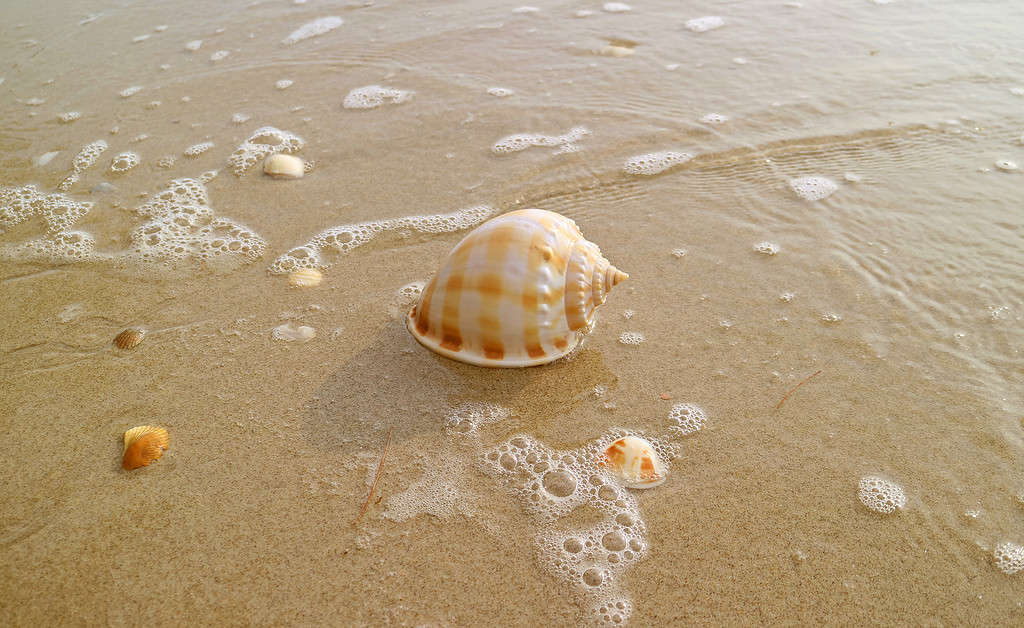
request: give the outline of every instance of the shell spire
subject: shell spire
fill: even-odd
[[[507,213],[477,227],[455,246],[407,316],[407,327],[422,345],[446,357],[473,364],[492,367],[522,367],[549,363],[571,352],[593,325],[595,309],[604,303],[612,287],[629,277],[606,260],[597,245],[585,239],[572,219],[545,210],[527,209]]]

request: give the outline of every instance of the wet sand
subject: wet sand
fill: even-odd
[[[449,625],[601,625],[600,605],[627,601],[629,625],[808,623],[1013,625],[1020,622],[1019,576],[1002,571],[993,556],[1000,543],[1023,544],[1021,254],[1020,171],[1001,170],[997,161],[1024,162],[1019,34],[1024,16],[1016,5],[754,3],[681,9],[673,2],[636,3],[628,13],[603,11],[600,4],[552,3],[529,13],[495,2],[323,6],[262,2],[212,17],[201,2],[164,7],[14,8],[0,39],[10,61],[0,72],[3,185],[54,193],[81,148],[102,137],[110,146],[66,196],[97,204],[72,226],[96,238],[94,261],[18,258],[18,243],[49,236],[38,215],[0,233],[0,387],[0,576],[0,619],[4,624]],[[533,206],[566,214],[630,279],[613,289],[584,345],[571,359],[524,370],[485,370],[432,355],[405,331],[402,286],[428,279],[466,230],[435,234],[393,229],[343,255],[329,254],[322,286],[299,290],[268,270],[274,260],[332,226],[454,211],[482,203],[503,212]],[[708,415],[703,430],[667,439],[675,452],[666,483],[648,490],[618,489],[644,548],[595,589],[556,570],[537,538],[597,528],[608,514],[595,499],[551,521],[532,513],[485,456],[519,436],[562,451],[578,449],[618,428],[661,438],[675,403],[694,403]],[[176,179],[218,170],[205,185],[215,215],[245,226],[267,243],[257,260],[234,254],[164,264],[131,260],[132,232],[146,221],[132,211]],[[265,124],[300,135],[313,171],[295,182],[230,172],[228,156]],[[121,470],[122,433],[143,423],[167,427],[172,444],[159,461],[133,472]],[[580,125],[589,130],[572,153],[545,146],[497,156],[491,146],[513,133],[563,134]],[[858,501],[858,481],[879,475],[903,487],[908,503],[890,516],[873,512]],[[352,111],[341,106],[350,90],[376,84],[416,92],[408,102]],[[627,158],[663,149],[689,152],[694,158],[650,178],[622,171]],[[501,419],[461,436],[445,423],[474,401],[505,409]],[[838,189],[820,201],[800,199],[789,182],[807,176],[827,177]],[[337,29],[289,45],[280,42],[303,25],[328,15],[344,18]],[[306,343],[276,341],[271,332],[284,322],[311,326],[317,336]],[[127,353],[111,346],[115,335],[131,325],[148,330],[144,343]],[[389,428],[394,432],[367,513],[353,524],[369,492]],[[121,176],[108,171],[112,158],[130,149],[141,164]],[[695,34],[684,23],[710,13],[724,17],[723,27]],[[609,41],[636,45],[628,57],[600,54]],[[193,159],[181,152],[205,140],[215,146]],[[638,346],[619,342],[624,332],[642,332]],[[721,125],[700,121],[709,112],[728,117]],[[46,167],[32,160],[59,149]]]

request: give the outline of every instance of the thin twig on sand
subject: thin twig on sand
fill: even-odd
[[[801,386],[822,372],[823,371],[819,370],[814,373],[801,381],[795,386],[787,392],[777,405],[775,409],[780,409],[785,401]]]
[[[352,525],[355,526],[361,519],[368,507],[373,496],[375,488],[381,474],[390,443],[393,427],[392,425],[389,429],[379,465],[368,495],[356,519]]]

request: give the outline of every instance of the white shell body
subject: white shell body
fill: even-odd
[[[602,304],[612,286],[629,277],[605,260],[596,244],[585,240],[573,220],[546,210],[528,209],[507,213],[478,226],[456,245],[407,316],[407,326],[414,337],[427,348],[452,359],[487,367],[523,367],[549,363],[571,352],[593,324],[595,308]]]
[[[659,485],[665,481],[667,474],[663,464],[653,446],[645,440],[635,436],[627,436],[617,440],[607,447],[603,455],[602,463],[623,480],[624,484],[630,488],[649,488]]]

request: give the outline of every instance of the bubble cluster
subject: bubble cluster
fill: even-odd
[[[217,62],[226,58],[230,55],[230,50],[219,50],[210,55],[210,62]]]
[[[646,529],[634,497],[619,479],[602,466],[602,453],[611,443],[633,433],[621,430],[613,430],[592,443],[575,450],[561,451],[549,448],[528,435],[516,435],[481,455],[486,470],[500,479],[537,523],[536,545],[539,561],[549,572],[571,585],[576,593],[588,601],[599,619],[622,624],[628,620],[632,607],[622,595],[617,583],[618,575],[644,557],[647,548]],[[584,507],[598,514],[597,522],[584,526],[565,527],[559,520]],[[655,440],[651,444],[664,461],[673,457],[671,448]]]
[[[81,118],[82,114],[77,111],[70,111],[59,114],[58,118],[60,122],[65,123],[70,123],[75,121]]]
[[[1010,542],[1005,542],[1000,544],[994,549],[993,556],[997,567],[1005,574],[1012,575],[1024,569],[1024,547]]]
[[[183,153],[185,156],[194,158],[204,153],[214,147],[214,143],[210,141],[195,144],[185,149]]]
[[[232,115],[232,122],[235,124],[242,124],[246,122],[251,119],[251,115],[240,113],[236,113]]]
[[[66,231],[75,222],[91,210],[93,202],[77,202],[61,194],[44,194],[38,191],[33,184],[21,187],[0,187],[0,234],[34,216],[40,217],[44,221],[47,233],[56,234]]]
[[[398,290],[399,298],[404,301],[410,303],[419,298],[425,286],[425,282],[421,281],[417,281],[407,284]]]
[[[66,191],[79,180],[82,172],[95,164],[99,157],[108,147],[107,141],[102,140],[97,140],[84,147],[75,157],[72,164],[72,173],[67,176],[58,186],[59,191]]]
[[[547,147],[559,147],[555,154],[579,151],[579,147],[575,143],[591,132],[583,127],[574,127],[565,134],[554,136],[539,134],[516,134],[504,137],[492,146],[492,152],[496,154],[507,154],[521,151],[534,146]]]
[[[510,89],[501,87],[492,87],[487,89],[487,94],[497,97],[507,97],[513,95],[514,91]]]
[[[723,18],[719,16],[705,16],[688,20],[685,25],[688,30],[700,33],[716,29],[724,26],[725,22]]]
[[[817,176],[810,176],[808,177],[796,178],[789,181],[789,185],[799,197],[809,201],[815,201],[823,199],[831,195],[838,190],[837,184],[828,178]]]
[[[722,114],[716,113],[708,113],[701,117],[701,122],[708,124],[722,124],[728,121],[728,117]]]
[[[135,209],[136,214],[148,220],[130,234],[134,257],[145,262],[175,263],[190,259],[227,265],[251,262],[263,255],[266,243],[259,235],[244,226],[214,215],[204,183],[213,178],[216,173],[207,173],[198,179],[186,178],[174,180],[163,190],[153,195],[149,201]]]
[[[303,139],[291,133],[270,126],[266,126],[258,129],[231,154],[228,161],[235,175],[240,177],[249,169],[271,154],[278,153],[294,153],[301,149],[305,143]]]
[[[281,90],[287,89],[289,87],[294,84],[294,81],[287,79],[281,79],[283,80],[278,80],[275,84],[276,89]]]
[[[110,168],[111,172],[121,174],[136,167],[140,163],[140,159],[139,155],[133,152],[127,151],[118,154],[112,161]]]
[[[623,170],[628,174],[651,176],[658,174],[675,166],[687,162],[693,158],[692,154],[679,151],[668,150],[649,153],[631,157],[625,162]]]
[[[322,35],[335,29],[341,26],[344,22],[342,18],[334,16],[320,18],[303,25],[284,38],[281,43],[285,45],[291,45],[310,38]]]
[[[669,431],[687,435],[697,432],[703,427],[706,422],[707,417],[703,409],[696,405],[689,403],[677,403],[671,409],[669,415],[670,424]]]
[[[346,96],[343,102],[343,107],[347,109],[370,109],[379,107],[387,101],[393,104],[400,104],[406,102],[412,98],[414,92],[376,85],[370,85],[351,90]]]
[[[889,514],[903,508],[906,503],[906,497],[902,488],[897,484],[876,476],[866,476],[860,479],[858,494],[860,501],[868,508],[878,513]]]
[[[328,268],[331,264],[323,258],[324,253],[346,254],[352,250],[367,243],[381,233],[398,230],[411,230],[423,233],[443,233],[459,231],[476,225],[492,215],[495,210],[489,206],[479,205],[446,214],[424,215],[357,223],[330,228],[318,234],[307,244],[294,248],[276,259],[268,270],[275,274],[287,273],[300,268]]]
[[[622,344],[635,346],[641,344],[645,339],[644,335],[640,332],[632,331],[622,332],[619,338],[619,342]]]
[[[127,88],[126,88],[119,92],[120,97],[124,98],[128,98],[142,91],[143,87],[141,86],[132,86]]]
[[[540,9],[536,7],[530,6],[523,6],[512,9],[512,13],[517,14],[527,14],[536,13],[540,11]]]
[[[627,4],[619,2],[608,2],[603,5],[602,8],[605,11],[611,13],[619,13],[628,12],[632,10],[631,6]]]
[[[828,324],[833,324],[838,323],[842,321],[842,317],[838,314],[834,312],[826,312],[822,314],[821,319],[822,322]]]
[[[193,40],[185,43],[185,49],[188,51],[198,51],[202,45],[203,41],[201,40]]]
[[[753,249],[755,252],[770,256],[776,256],[780,250],[779,245],[768,241],[763,241],[754,245]]]
[[[445,432],[452,435],[464,435],[475,434],[481,426],[497,423],[507,420],[511,415],[511,410],[496,404],[477,402],[465,402],[451,409],[445,417],[444,428]]]
[[[676,248],[671,251],[671,254],[678,259],[685,257],[688,251],[684,248]]]

